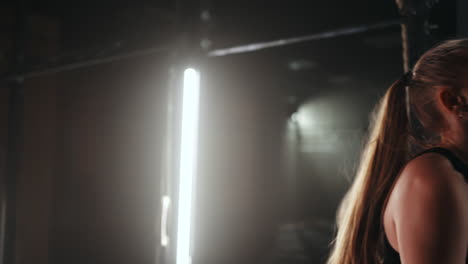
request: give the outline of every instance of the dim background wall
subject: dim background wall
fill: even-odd
[[[53,183],[56,171],[57,123],[57,93],[58,87],[57,78],[53,76],[46,76],[25,80],[24,85],[24,105],[21,116],[20,170],[16,180],[17,184],[16,193],[16,251],[18,255],[16,263],[49,263],[50,257],[50,235],[52,207],[52,195]],[[29,16],[27,22],[28,34],[30,38],[25,51],[25,56],[37,59],[54,56],[58,53],[60,44],[60,28],[56,21],[40,16]]]
[[[165,101],[164,95],[165,71],[158,67],[153,60],[137,60],[90,68],[60,75],[62,87],[59,104],[61,125],[59,135],[59,166],[54,184],[54,206],[52,226],[53,240],[53,263],[154,263],[156,256],[155,248],[159,240],[158,230],[160,197],[159,192],[161,157],[162,150]]]
[[[164,57],[149,57],[145,59],[133,60],[80,70],[27,79],[24,84],[24,107],[22,117],[21,165],[17,189],[16,263],[154,263],[159,235],[159,207],[160,203],[161,153],[165,120],[167,67]],[[38,60],[53,57],[60,49],[60,27],[54,20],[33,15],[29,20],[29,38],[27,56]],[[8,86],[2,86],[0,92],[0,125],[1,175],[3,184],[7,141],[8,103]],[[6,51],[11,50],[11,39],[2,42]]]

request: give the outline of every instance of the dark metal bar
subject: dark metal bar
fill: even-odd
[[[433,6],[438,0],[425,0],[421,1],[417,0],[396,0],[400,13],[404,20],[402,24],[403,55],[404,65],[404,71],[406,72],[413,68],[414,65],[422,54],[431,46],[433,41],[430,30],[430,26],[428,22],[430,16],[430,12]]]
[[[386,21],[368,25],[364,25],[351,27],[347,27],[339,29],[303,36],[277,40],[250,44],[244,45],[228,48],[215,50],[208,52],[208,57],[215,57],[251,52],[261,50],[269,48],[278,47],[300,43],[316,40],[326,39],[331,38],[342,36],[349,35],[387,28],[396,26],[401,24],[401,19],[396,19],[394,20]]]
[[[2,224],[4,228],[2,264],[14,264],[16,261],[16,228],[17,185],[20,169],[22,142],[22,122],[23,100],[23,82],[20,80],[16,80],[8,85],[10,89],[8,111],[8,134],[5,181],[4,183],[5,193],[3,197],[2,205],[4,205],[4,221]],[[28,26],[27,4],[25,0],[19,0],[16,7],[14,36],[15,50],[11,65],[14,72],[20,72],[24,65],[24,54],[26,47],[26,42]]]
[[[53,67],[41,69],[29,72],[12,75],[3,78],[3,80],[10,81],[18,80],[27,79],[40,76],[53,74],[68,71],[84,68],[101,64],[109,63],[118,61],[128,59],[139,57],[147,55],[151,55],[156,53],[168,51],[170,47],[168,46],[158,46],[145,49],[137,50],[111,56],[107,57],[99,58],[83,61],[76,62],[68,64],[55,66]]]

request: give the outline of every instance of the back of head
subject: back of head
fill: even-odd
[[[413,70],[413,78],[410,84],[409,95],[412,108],[411,109],[415,116],[425,130],[438,134],[446,127],[443,117],[435,104],[435,100],[437,89],[442,86],[450,87],[454,93],[459,93],[466,80],[464,76],[468,71],[468,39],[457,39],[455,40],[449,40],[442,43],[427,51],[417,62]],[[429,143],[434,143],[435,138],[430,142],[425,142],[424,138],[420,139],[416,142],[426,146]]]
[[[434,100],[439,86],[449,87],[455,92],[459,92],[465,81],[464,73],[468,68],[468,39],[447,40],[424,53],[417,62],[408,81],[407,75],[394,82],[389,88],[374,112],[367,141],[362,152],[360,164],[352,185],[339,208],[337,220],[337,235],[333,243],[333,248],[327,264],[367,264],[382,263],[384,258],[383,247],[383,211],[388,196],[397,176],[410,157],[410,146],[412,142],[422,147],[432,146],[439,143],[438,135],[446,126],[443,116],[440,112]]]

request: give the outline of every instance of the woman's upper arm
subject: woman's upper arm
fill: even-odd
[[[434,263],[457,264],[465,264],[468,243],[466,193],[466,187],[463,181],[460,181],[460,176],[451,167],[450,163],[442,158],[429,155],[425,158],[421,157],[418,161],[414,161],[402,174],[401,181],[398,188],[396,206],[394,216],[398,246],[402,264],[430,264]]]

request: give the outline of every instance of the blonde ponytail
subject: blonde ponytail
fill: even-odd
[[[408,126],[407,105],[405,88],[410,74],[406,74],[401,78],[392,84],[378,105],[371,123],[370,132],[367,142],[362,152],[360,165],[353,183],[340,206],[337,217],[337,236],[333,243],[333,248],[327,264],[374,264],[380,262],[382,253],[381,238],[383,228],[382,223],[382,211],[388,195],[397,175],[407,160]]]

